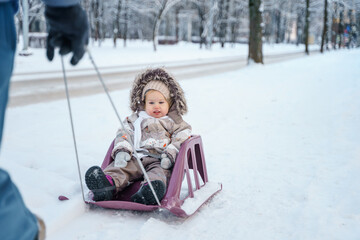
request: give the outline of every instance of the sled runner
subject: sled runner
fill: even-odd
[[[188,217],[195,213],[203,204],[222,189],[222,183],[217,183],[209,182],[207,172],[203,150],[201,136],[193,136],[183,143],[176,159],[166,193],[161,202],[161,206],[155,205],[146,205],[133,202],[129,199],[133,194],[137,192],[140,187],[140,181],[135,182],[122,191],[121,193],[117,195],[115,200],[107,201],[100,201],[96,202],[92,201],[85,201],[87,203],[99,206],[104,208],[119,209],[146,211],[152,211],[161,208],[166,209],[180,217]],[[101,167],[103,170],[114,160],[111,156],[111,153],[114,146],[114,141],[110,146]]]

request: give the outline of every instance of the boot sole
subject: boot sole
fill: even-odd
[[[96,166],[92,166],[94,167],[89,168],[85,175],[85,181],[88,188],[93,192],[94,196],[94,201],[105,201],[112,200],[113,196],[113,192],[112,186],[109,182],[105,175],[100,167]],[[109,186],[112,189],[112,190],[109,190]],[[114,188],[115,190],[115,186],[113,186]]]
[[[145,185],[140,188],[138,192],[131,196],[131,200],[134,202],[143,204],[148,205],[158,205],[149,185]],[[154,189],[159,200],[160,202],[164,196],[166,191],[165,186],[163,182],[159,180],[154,180],[156,181],[151,181],[151,183]]]

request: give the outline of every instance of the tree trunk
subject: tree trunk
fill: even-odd
[[[200,42],[200,49],[201,49],[203,44],[206,44],[206,39],[204,35],[204,31],[206,26],[205,13],[204,9],[203,11],[200,5],[199,7],[197,4],[197,9],[200,20],[199,32]]]
[[[219,37],[220,43],[222,48],[224,48],[226,39],[226,32],[227,26],[228,14],[227,14],[229,9],[228,8],[229,4],[228,1],[222,0],[221,0],[219,4],[220,11],[219,12],[219,18],[220,22],[219,27]]]
[[[128,24],[129,20],[128,7],[128,2],[129,1],[125,0],[125,10],[124,8],[125,13],[124,17],[125,21],[124,28],[124,32],[123,36],[124,40],[124,47],[126,47],[127,38],[128,32]]]
[[[310,0],[306,0],[306,12],[305,16],[306,14],[305,24],[305,28],[304,33],[305,31],[305,51],[307,55],[309,55],[309,51],[308,47],[309,43],[309,24],[310,12],[309,10]]]
[[[344,14],[343,10],[344,12],[343,8],[339,13],[339,17],[338,32],[338,37],[336,38],[339,38],[338,46],[339,50],[343,45],[343,40],[344,26],[345,28],[344,23]]]
[[[94,40],[97,41],[99,39],[100,35],[99,30],[100,32],[99,27],[100,29],[99,22],[99,3],[100,2],[97,1],[93,2],[92,6],[94,13],[94,20],[95,24],[94,35]]]
[[[27,0],[23,0],[22,2],[23,14],[22,28],[23,38],[23,47],[22,51],[26,52],[28,50],[29,42],[29,34],[28,36],[29,30],[29,22],[28,24],[29,10],[28,2]]]
[[[187,18],[187,40],[190,44],[192,41],[192,20],[190,15],[188,15]]]
[[[180,8],[177,8],[175,12],[175,40],[177,44],[179,41],[179,16]]]
[[[103,42],[105,37],[104,24],[104,3],[105,2],[101,1],[99,3],[99,37],[98,46],[100,47],[102,43]]]
[[[302,43],[303,43],[304,38],[303,35],[303,24],[302,19],[299,13],[297,15],[297,23],[296,21],[297,29],[297,40],[296,44],[297,46]]]
[[[328,2],[329,1],[325,0],[324,13],[324,22],[322,36],[321,44],[321,48],[320,52],[323,53],[325,40],[326,39],[327,27],[327,6]]]
[[[276,43],[281,43],[281,12],[280,10],[276,10],[275,14],[276,24]]]
[[[213,41],[214,33],[214,17],[217,10],[217,6],[215,0],[211,0],[209,4],[209,13],[207,14],[208,16],[206,22],[206,47],[207,49],[211,49]]]
[[[262,21],[262,14],[260,10],[261,0],[249,0],[249,9],[250,25],[249,44],[248,61],[248,65],[252,60],[256,63],[262,63],[263,65],[262,43],[262,29],[261,25]]]
[[[161,17],[161,13],[159,13],[159,14],[155,19],[155,21],[153,29],[153,47],[154,51],[157,51],[158,38],[157,33],[158,35],[158,30],[160,25]]]
[[[229,34],[232,47],[234,45],[236,41],[236,23],[235,21],[231,21],[229,24]],[[234,10],[235,6],[234,0],[230,0],[229,5],[229,14],[230,18],[237,19],[239,18],[236,13],[239,11]]]
[[[155,18],[155,20],[153,28],[153,47],[154,51],[157,51],[158,37],[158,33],[162,17],[163,14],[166,7],[167,7],[168,1],[169,0],[164,0],[166,1],[162,2],[162,5],[157,14]]]
[[[114,28],[115,26],[114,33],[114,37],[113,35],[114,41],[114,47],[116,47],[116,42],[118,37],[120,37],[120,18],[121,8],[121,4],[122,0],[118,0],[117,11],[115,21]]]

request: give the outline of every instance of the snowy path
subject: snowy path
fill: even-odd
[[[184,119],[192,125],[194,133],[202,136],[210,180],[223,183],[223,190],[194,216],[184,221],[164,212],[145,213],[92,209],[82,203],[67,114],[66,102],[63,100],[8,109],[4,143],[1,155],[1,166],[8,170],[19,187],[29,208],[45,219],[49,232],[48,239],[102,239],[137,239],[141,240],[158,239],[188,240],[207,239],[341,239],[354,240],[360,237],[360,193],[357,186],[360,181],[360,100],[360,49],[331,52],[264,66],[252,66],[235,71],[180,82],[185,91],[190,110]],[[118,125],[104,94],[73,99],[74,116],[82,173],[90,166],[101,163]],[[128,89],[112,92],[121,116],[128,116]],[[60,203],[56,198],[61,194],[67,195],[71,200]]]
[[[150,63],[150,58],[149,62],[140,64],[124,64],[116,66],[108,66],[100,68],[100,72],[110,91],[124,89],[130,87],[135,76],[148,67],[160,67],[164,66],[180,80],[206,76],[240,69],[246,67],[247,63],[247,58],[242,55],[234,54],[234,56],[209,57],[203,59],[175,61],[164,62],[164,61]],[[22,106],[37,103],[53,101],[65,98],[63,75],[59,68],[57,71],[45,71],[40,69],[34,71],[17,73],[12,77],[10,95],[9,107]],[[66,67],[66,73],[72,97],[86,96],[104,92],[94,69],[86,67],[74,68]],[[301,49],[294,52],[289,50],[287,53],[268,54],[264,56],[264,63],[269,64],[306,56]],[[90,62],[89,57],[84,57],[83,62]],[[315,50],[310,53],[315,54],[319,52]]]
[[[245,67],[246,65],[246,58],[237,56],[239,57],[227,57],[208,59],[193,61],[184,61],[168,63],[138,64],[140,65],[110,67],[100,69],[101,74],[109,90],[113,91],[128,88],[131,86],[135,76],[148,67],[160,67],[165,66],[172,73],[176,75],[179,80],[192,78],[200,76],[210,75],[216,73],[229,71]],[[46,102],[53,100],[65,99],[63,76],[62,72],[57,71],[55,72],[48,72],[40,73],[38,72],[26,74],[19,74],[15,76],[11,86],[10,97],[10,107],[17,106],[21,106],[35,103]],[[70,90],[73,97],[84,96],[100,93],[104,91],[93,67],[92,69],[75,69],[67,72],[67,76]]]

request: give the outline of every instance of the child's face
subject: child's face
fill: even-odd
[[[147,114],[155,118],[159,118],[167,115],[169,110],[169,105],[164,96],[158,91],[154,90],[151,90],[145,94],[145,110]]]

